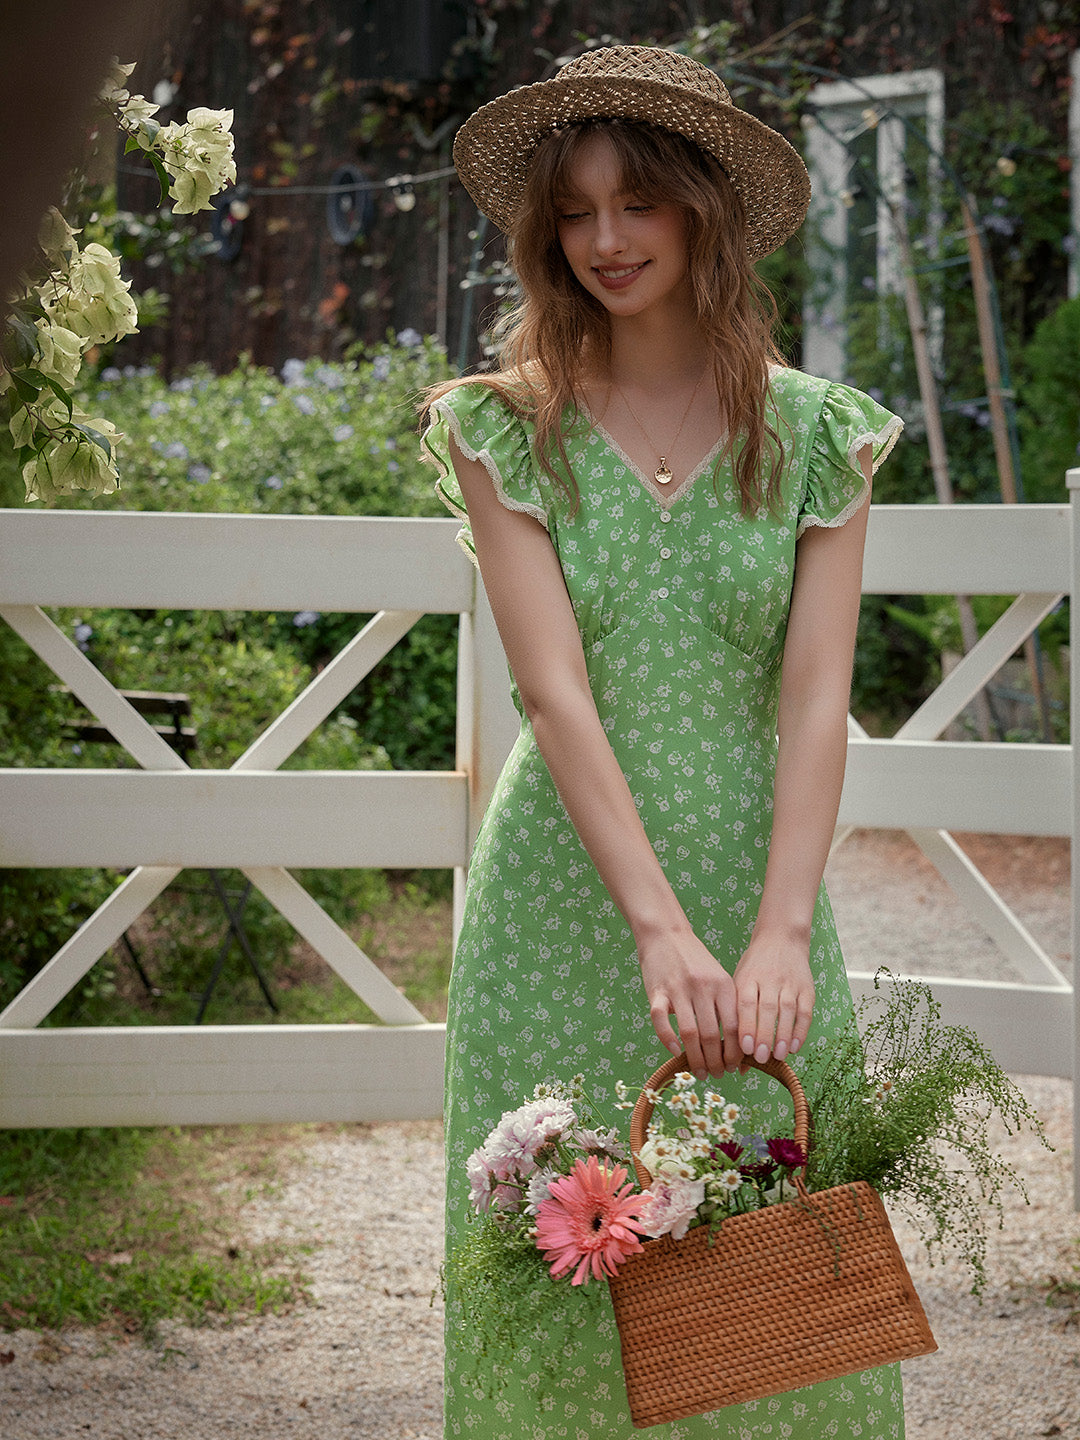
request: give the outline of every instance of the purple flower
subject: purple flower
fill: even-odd
[[[212,472],[210,468],[203,464],[196,463],[189,467],[188,474],[189,479],[196,483],[205,484],[211,477]]]
[[[317,383],[330,390],[337,390],[343,388],[345,383],[344,378],[339,371],[325,365],[318,368],[315,372],[313,378]]]
[[[284,481],[277,475],[273,474],[263,481],[264,486],[273,490],[278,490],[283,488]]]
[[[293,401],[297,408],[304,414],[309,416],[315,413],[316,407],[314,400],[307,394],[301,393],[293,396]]]
[[[168,413],[170,409],[168,402],[158,400],[151,403],[149,407],[148,412],[151,417],[158,418]]]
[[[181,442],[177,441],[168,443],[161,452],[164,458],[169,459],[187,460],[189,455],[187,447]]]
[[[407,327],[396,334],[396,339],[398,344],[404,347],[415,347],[422,344],[423,337],[417,330],[411,327]]]
[[[294,627],[299,628],[304,628],[316,624],[321,618],[320,612],[302,611],[294,615],[293,620]]]
[[[380,355],[375,358],[372,368],[372,375],[374,379],[381,382],[387,380],[390,370],[390,360],[388,356],[384,355]]]
[[[284,362],[281,372],[282,381],[287,386],[295,386],[307,384],[307,379],[305,375],[305,362],[297,358],[289,358]]]
[[[333,438],[335,442],[342,442],[351,438],[354,434],[354,428],[351,424],[345,423],[335,428],[333,432]]]

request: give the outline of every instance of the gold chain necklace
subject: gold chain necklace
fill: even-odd
[[[659,454],[659,463],[654,473],[654,481],[661,486],[667,486],[672,482],[673,475],[667,463],[666,454],[674,451],[692,407],[705,377],[705,370],[703,370],[687,405],[674,437],[666,451],[662,453],[643,427],[618,384],[612,379],[611,384],[619,395],[630,417],[635,423],[650,447]]]

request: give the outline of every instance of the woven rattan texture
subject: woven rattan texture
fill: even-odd
[[[512,91],[481,107],[462,127],[455,140],[454,158],[460,179],[480,209],[505,231],[511,231],[532,157],[544,138],[558,128],[590,119],[615,117],[649,123],[682,135],[717,157],[743,202],[747,228],[747,252],[755,260],[781,245],[803,221],[809,200],[809,179],[801,158],[781,135],[734,105],[718,76],[690,58],[655,47],[613,47],[586,52],[564,67],[554,78]]]
[[[812,1195],[813,1214],[799,1203],[781,1204],[725,1220],[711,1243],[708,1228],[694,1229],[681,1241],[664,1238],[646,1243],[643,1253],[629,1257],[610,1286],[622,1347],[622,1359],[633,1423],[638,1429],[777,1393],[936,1350],[936,1345],[878,1194],[863,1181]]]

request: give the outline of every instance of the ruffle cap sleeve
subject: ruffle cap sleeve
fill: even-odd
[[[844,385],[835,383],[828,386],[809,458],[806,487],[799,510],[797,537],[811,526],[833,528],[844,525],[868,499],[869,488],[858,461],[858,454],[867,444],[872,447],[872,473],[876,471],[892,449],[903,427],[903,421],[867,395]]]
[[[431,404],[428,426],[421,438],[422,458],[434,464],[439,472],[434,490],[450,511],[464,521],[457,540],[475,564],[476,556],[466,505],[451,461],[449,439],[451,435],[466,458],[481,462],[490,475],[500,502],[510,510],[528,514],[549,529],[547,508],[538,481],[528,425],[496,394],[483,384],[462,384]]]

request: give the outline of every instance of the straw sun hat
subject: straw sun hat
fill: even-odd
[[[686,56],[656,47],[620,46],[587,51],[563,67],[553,78],[508,92],[478,109],[458,131],[453,149],[458,176],[480,210],[505,231],[510,229],[524,190],[530,162],[541,142],[556,129],[589,119],[616,118],[647,122],[685,137],[716,157],[742,201],[746,217],[748,255],[754,260],[778,248],[803,223],[810,197],[810,180],[799,154],[780,134],[734,105],[724,84],[710,69]]]

